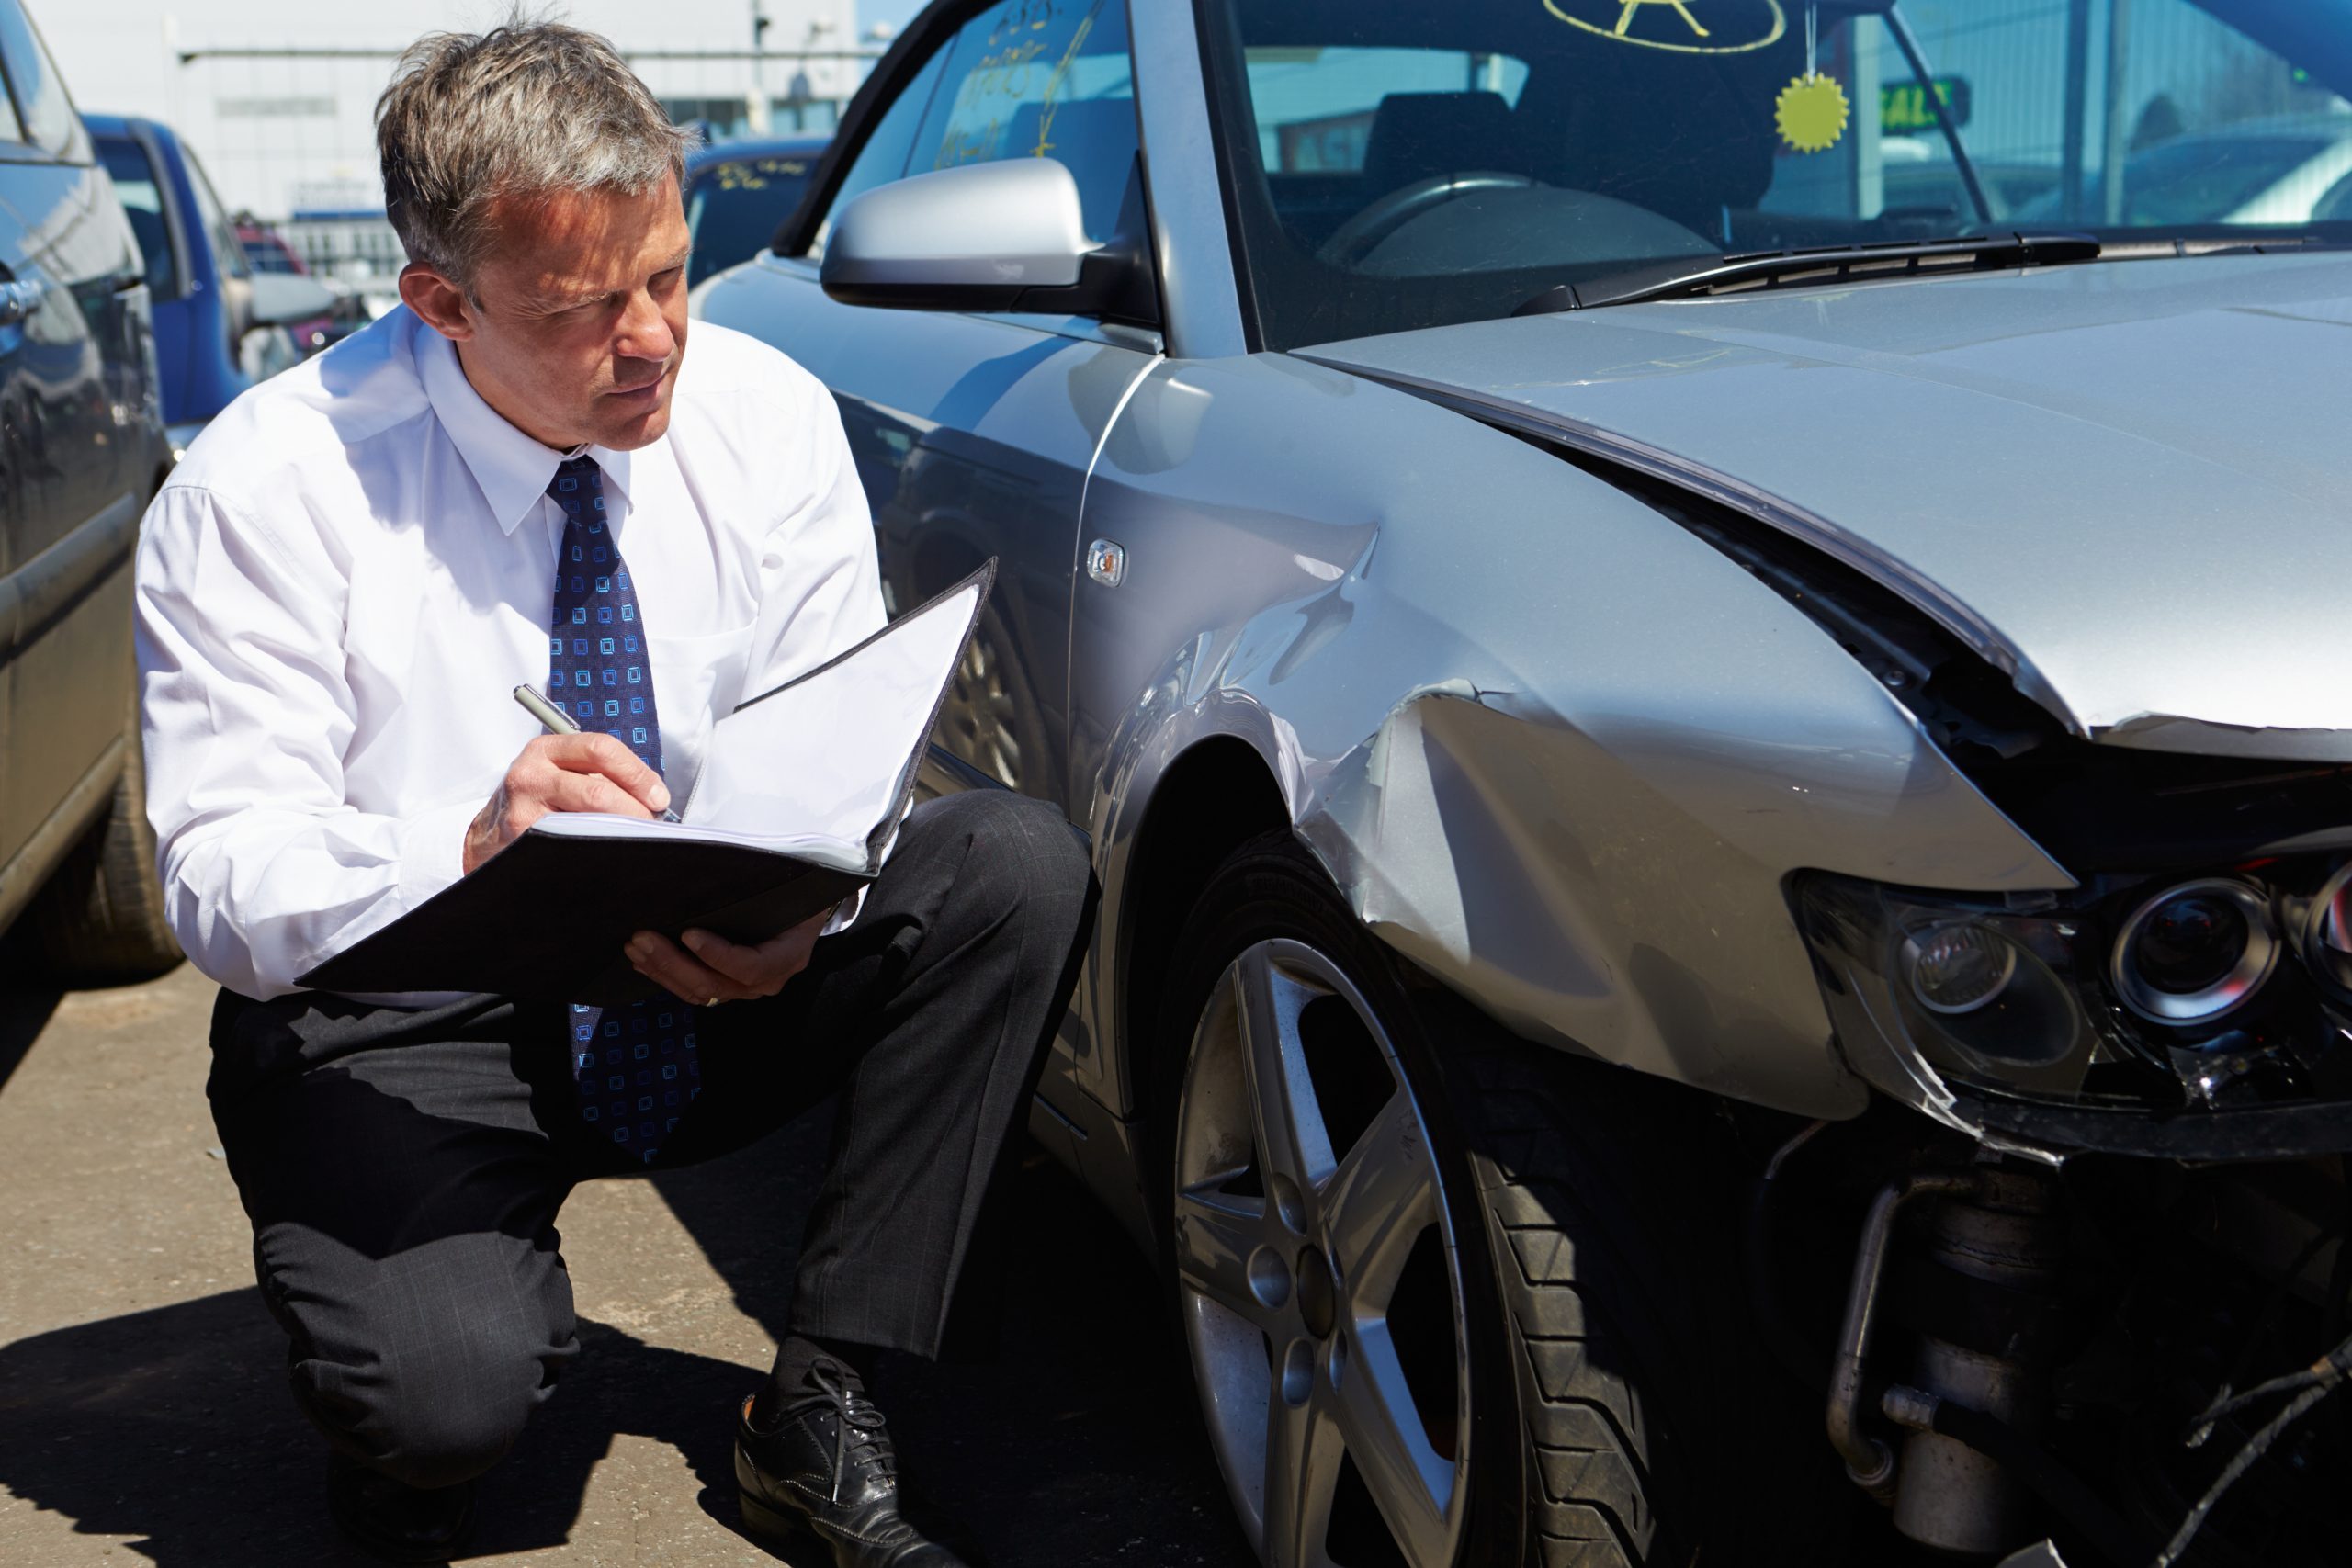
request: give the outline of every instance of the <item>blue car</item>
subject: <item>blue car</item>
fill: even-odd
[[[166,125],[139,118],[92,114],[82,117],[140,241],[153,310],[162,380],[162,405],[175,455],[183,452],[203,425],[245,389],[299,358],[286,325],[329,314],[334,304],[333,293],[310,277],[256,272],[195,155]]]
[[[699,149],[688,159],[684,194],[694,249],[688,275],[689,288],[765,250],[779,225],[797,208],[831,138],[825,135],[767,140],[730,141]]]

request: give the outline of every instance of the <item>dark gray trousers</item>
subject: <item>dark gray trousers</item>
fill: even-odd
[[[934,1356],[983,1201],[1022,1117],[1073,982],[1092,901],[1086,854],[1056,808],[1007,793],[983,790],[918,806],[854,926],[818,943],[808,967],[775,998],[707,1010],[699,1025],[702,1089],[650,1168],[602,1138],[579,1116],[561,1009],[481,996],[429,1010],[400,1012],[304,992],[261,1004],[224,991],[214,1011],[209,1094],[227,1161],[254,1228],[257,1275],[266,1301],[288,1334],[297,1401],[339,1450],[413,1485],[447,1485],[481,1472],[504,1454],[577,1348],[572,1302],[554,1221],[577,1181],[686,1165],[752,1142],[840,1089],[831,1160],[808,1220],[787,1324],[794,1332]]]

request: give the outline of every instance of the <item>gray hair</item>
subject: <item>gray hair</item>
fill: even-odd
[[[489,219],[500,199],[605,190],[637,196],[682,170],[694,135],[673,125],[652,95],[605,38],[574,28],[517,17],[484,34],[426,34],[404,53],[377,107],[377,135],[388,214],[412,261],[431,267],[469,291],[476,270],[496,239]]]

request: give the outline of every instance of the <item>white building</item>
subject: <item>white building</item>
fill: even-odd
[[[30,8],[83,110],[141,115],[170,123],[206,165],[225,206],[276,221],[308,214],[381,212],[371,112],[401,49],[431,29],[477,30],[496,23],[507,7],[492,0],[29,0]],[[834,106],[851,94],[867,68],[865,61],[824,57],[857,50],[854,0],[561,0],[537,8],[612,39],[679,118],[708,118],[722,134],[831,129]],[[754,14],[766,18],[759,57],[752,55]]]

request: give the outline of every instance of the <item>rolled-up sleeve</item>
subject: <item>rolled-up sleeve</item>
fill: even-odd
[[[342,637],[347,581],[322,544],[277,538],[208,490],[175,484],[157,496],[143,524],[136,575],[136,632],[149,801],[170,926],[198,968],[236,992],[260,999],[295,990],[298,975],[446,887],[460,874],[463,834],[480,803],[454,804],[404,818],[357,811],[346,802],[343,765],[357,711],[345,678]]]

